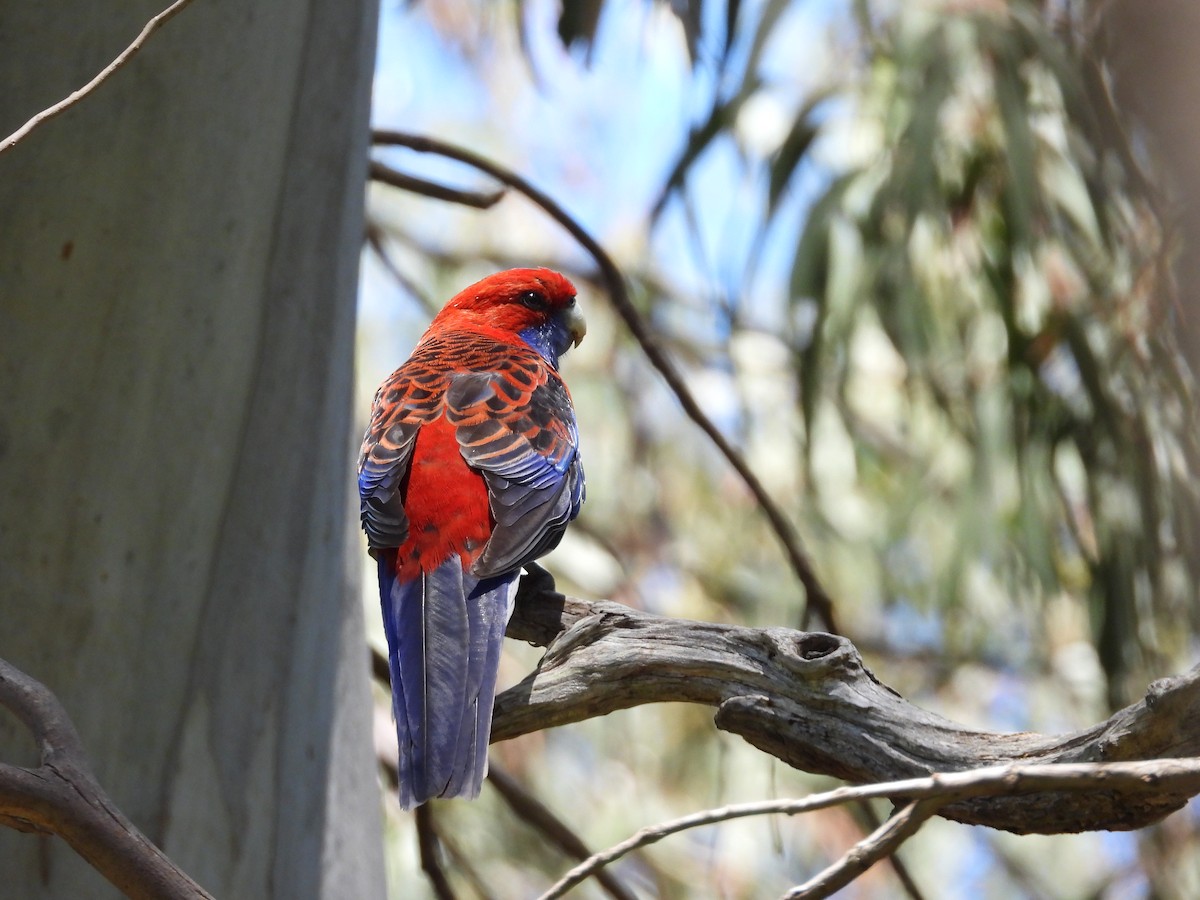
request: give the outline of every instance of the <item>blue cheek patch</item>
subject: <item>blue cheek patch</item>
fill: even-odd
[[[557,371],[559,363],[559,358],[571,345],[571,335],[563,322],[557,317],[553,317],[542,325],[525,329],[517,334]]]

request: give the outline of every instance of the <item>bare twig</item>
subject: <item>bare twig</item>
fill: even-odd
[[[57,103],[36,114],[13,133],[0,142],[0,154],[8,151],[36,128],[65,111],[91,93],[123,66],[141,49],[152,33],[185,8],[193,0],[177,0],[149,20],[134,40],[113,60],[90,81]]]
[[[919,801],[913,801],[882,824],[871,834],[859,842],[836,862],[803,884],[786,893],[785,900],[817,900],[828,897],[847,886],[881,859],[893,856],[901,844],[919,830],[921,826],[939,810],[945,801],[939,798],[929,798]]]
[[[402,289],[408,293],[431,316],[437,312],[437,308],[433,301],[422,291],[415,282],[404,273],[394,259],[385,243],[385,228],[378,222],[368,217],[365,232],[365,241],[388,273]]]
[[[494,764],[489,763],[488,780],[518,817],[545,836],[551,843],[567,855],[579,860],[588,859],[593,853],[572,829],[548,808],[526,790],[512,777]],[[605,891],[616,900],[635,900],[634,894],[609,872],[604,870],[597,873],[597,880]]]
[[[10,710],[31,731],[40,751],[40,765],[32,769],[0,763],[0,822],[21,831],[58,835],[124,894],[136,900],[212,900],[209,894],[176,866],[115,807],[91,773],[78,733],[59,701],[45,686],[0,658],[0,705]]]
[[[837,632],[837,625],[832,600],[822,586],[806,553],[796,529],[737,450],[705,414],[688,389],[684,380],[632,302],[620,270],[600,244],[553,199],[519,175],[469,150],[425,136],[389,130],[373,131],[373,142],[378,145],[403,146],[418,152],[431,153],[461,162],[487,174],[530,199],[563,227],[595,260],[614,306],[646,356],[662,376],[688,416],[710,439],[742,479],[763,511],[782,546],[793,570],[804,587],[806,597],[805,624],[813,614],[827,631]]]
[[[793,815],[845,802],[845,798],[832,796],[854,788],[842,788],[825,794],[813,795],[802,800],[777,800],[733,805],[704,811],[643,828],[624,841],[594,855],[572,869],[541,896],[538,900],[552,900],[563,895],[597,871],[633,851],[657,842],[670,835],[695,828],[746,817],[774,814]]]
[[[924,896],[911,874],[903,862],[895,852],[888,855],[889,863],[906,894],[912,900],[924,900]],[[884,824],[869,801],[861,800],[856,802],[855,807],[860,817],[867,822],[872,830],[877,830]]]
[[[820,879],[851,870],[861,862],[871,863],[892,850],[941,807],[967,799],[1045,792],[1083,793],[1117,791],[1132,794],[1167,790],[1189,795],[1200,793],[1200,757],[1122,763],[1089,763],[1038,765],[1006,765],[879,784],[840,788],[799,799],[738,804],[696,813],[641,829],[629,838],[597,854],[564,875],[539,900],[558,898],[598,870],[632,851],[682,831],[735,819],[770,814],[797,815],[862,799],[879,798],[906,798],[914,801],[907,816],[894,817],[847,855],[851,858],[826,871],[800,889],[806,889]],[[829,896],[824,893],[798,896]]]
[[[369,165],[369,179],[438,200],[454,203],[482,210],[492,207],[504,197],[506,191],[502,189],[488,192],[466,190],[452,187],[398,171],[377,160],[370,160]]]

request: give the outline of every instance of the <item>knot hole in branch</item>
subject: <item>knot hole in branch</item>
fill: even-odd
[[[805,632],[797,635],[795,642],[795,651],[800,658],[809,661],[814,661],[830,655],[841,648],[841,641],[837,636],[821,632]]]

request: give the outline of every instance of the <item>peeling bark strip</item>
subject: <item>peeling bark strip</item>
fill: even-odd
[[[610,601],[588,602],[558,594],[544,572],[524,578],[507,636],[548,648],[534,672],[497,698],[492,737],[493,742],[650,702],[683,701],[714,706],[716,725],[798,769],[865,784],[977,769],[1009,763],[1032,764],[1129,761],[1200,756],[1200,668],[1151,684],[1144,699],[1091,728],[1065,735],[987,732],[968,728],[910,704],[865,668],[857,649],[843,637],[778,628],[759,629],[654,616]],[[1052,791],[964,800],[941,810],[943,817],[1018,833],[1068,833],[1091,830],[1130,830],[1154,823],[1185,804],[1190,794],[1122,783],[1089,793]]]

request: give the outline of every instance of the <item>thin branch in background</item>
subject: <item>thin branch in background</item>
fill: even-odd
[[[891,817],[834,863],[805,883],[786,893],[783,900],[819,900],[830,896],[848,885],[883,858],[893,858],[900,845],[919,830],[921,826],[939,810],[944,803],[939,797],[912,802]]]
[[[491,885],[479,872],[472,861],[453,838],[453,833],[439,833],[439,842],[446,855],[448,865],[452,868],[455,873],[466,882],[473,894],[480,900],[493,900],[495,895]]]
[[[586,860],[593,853],[573,830],[538,799],[527,791],[510,775],[490,762],[487,778],[516,816],[538,831],[563,853],[578,860]],[[635,895],[608,871],[597,872],[597,880],[606,892],[616,900],[636,900]]]
[[[134,40],[111,62],[87,84],[73,92],[62,100],[36,114],[14,132],[0,142],[0,154],[8,151],[40,125],[59,115],[94,91],[111,76],[128,62],[130,58],[140,50],[151,34],[184,9],[193,0],[178,0],[149,20]]]
[[[374,680],[384,688],[390,697],[391,686],[390,681],[390,667],[387,655],[372,645],[369,649],[372,675]]]
[[[909,871],[894,850],[888,857],[888,861],[907,896],[912,900],[924,900],[924,896]],[[884,824],[872,805],[868,801],[862,800],[854,804],[860,815],[869,825],[873,830],[877,830]]]
[[[987,851],[1001,872],[1007,877],[1009,885],[996,891],[1006,895],[1028,897],[1049,897],[1052,893],[1047,881],[1053,880],[1044,877],[1044,871],[1038,862],[1019,859],[1004,842],[994,840],[995,836],[988,834]],[[1113,890],[1113,885],[1125,876],[1132,875],[1138,868],[1134,862],[1127,867],[1121,867],[1109,872],[1089,895],[1096,899],[1120,896],[1120,890]]]
[[[414,810],[420,863],[430,883],[432,891],[441,900],[455,900],[456,896],[441,864],[439,853],[444,850],[456,867],[457,871],[475,887],[478,897],[488,896],[468,860],[464,858],[458,848],[438,831],[430,804],[425,804]],[[399,779],[398,766],[394,752],[386,756],[382,754],[377,755],[377,761],[388,789],[393,793],[398,789]],[[384,688],[388,688],[387,659],[382,657],[383,672],[382,676]],[[372,650],[372,661],[377,666],[381,656]],[[380,677],[377,669],[374,677]]]
[[[578,860],[587,859],[593,852],[571,828],[493,762],[489,761],[488,780],[516,816],[546,837],[552,845],[571,858]],[[429,803],[416,808],[416,822],[420,858],[423,870],[427,873],[435,894],[443,900],[452,900],[454,894],[436,856],[443,840],[429,811]],[[597,882],[616,900],[635,900],[635,895],[610,872],[604,871],[597,874]],[[373,676],[386,690],[389,686],[388,661],[379,651],[371,650]],[[390,790],[398,788],[398,769],[394,758],[380,756],[377,761]]]
[[[368,173],[369,179],[437,200],[454,203],[481,210],[489,209],[502,199],[508,191],[503,189],[487,192],[466,190],[452,187],[398,171],[383,163],[376,160],[370,160]]]
[[[406,277],[393,260],[384,243],[385,238],[383,226],[368,218],[366,224],[364,237],[367,245],[373,252],[390,276],[394,279],[403,287],[407,288],[408,282]]]
[[[1114,763],[1069,763],[1042,765],[1005,765],[862,786],[844,787],[794,800],[776,800],[733,805],[692,814],[642,829],[629,838],[598,853],[564,875],[538,900],[554,900],[602,868],[632,851],[683,831],[740,818],[771,814],[796,815],[864,799],[909,799],[914,801],[903,815],[893,816],[887,823],[848,852],[840,861],[797,890],[818,889],[817,879],[828,879],[830,884],[863,861],[873,862],[891,852],[944,806],[972,798],[1050,792],[1145,791],[1176,790],[1193,795],[1200,791],[1200,757]],[[796,896],[829,896],[826,892]]]
[[[124,894],[136,900],[212,900],[211,896],[172,862],[121,813],[100,786],[89,767],[79,734],[58,699],[43,685],[0,658],[0,706],[9,709],[32,734],[40,754],[40,766],[31,769],[0,763],[0,823],[25,832],[57,835]]]
[[[421,867],[426,874],[435,895],[440,900],[456,900],[456,896],[441,866],[439,858],[439,840],[430,804],[424,804],[416,808],[415,817]]]
[[[419,287],[416,283],[403,272],[392,257],[385,243],[385,228],[377,222],[368,218],[365,234],[367,244],[396,283],[414,299],[420,307],[432,315],[437,312],[436,304]]]
[[[860,797],[883,796],[874,791],[883,785],[870,785],[856,788],[845,787],[811,795],[800,800],[789,799],[736,804],[691,814],[641,829],[629,838],[605,850],[595,854],[567,873],[538,899],[552,900],[563,895],[602,868],[633,851],[683,831],[747,817],[776,814],[796,815],[847,803]],[[910,782],[924,781],[928,779],[914,779]]]
[[[748,487],[781,543],[793,570],[805,589],[806,606],[802,628],[815,616],[826,630],[836,633],[838,629],[832,600],[819,581],[795,528],[738,451],[706,415],[689,391],[683,378],[633,303],[620,270],[600,244],[553,199],[519,175],[469,150],[428,137],[389,130],[375,130],[372,139],[376,145],[404,146],[417,152],[429,153],[455,160],[485,173],[527,197],[561,225],[595,260],[614,306],[644,353],[672,390],[687,415],[707,435]]]

